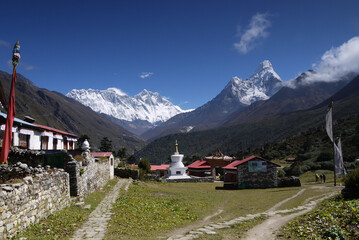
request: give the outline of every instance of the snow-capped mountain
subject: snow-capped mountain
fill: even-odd
[[[215,98],[193,111],[188,113],[179,114],[157,127],[146,132],[141,136],[147,139],[156,138],[168,134],[182,132],[203,130],[217,127],[227,117],[234,112],[238,111],[255,102],[261,100],[266,100],[276,93],[282,86],[283,82],[276,72],[274,70],[269,60],[264,60],[259,66],[253,75],[246,79],[242,79],[238,77],[233,77],[226,86]]]
[[[231,95],[233,97],[237,97],[239,102],[246,105],[249,105],[254,102],[260,100],[266,100],[276,93],[282,86],[282,81],[278,74],[274,70],[270,61],[266,60],[260,64],[255,73],[248,79],[241,79],[237,77],[233,77],[223,91],[223,93]]]
[[[108,88],[107,90],[83,89],[80,90],[74,89],[65,95],[72,98],[89,107],[95,111],[101,113],[114,117],[114,118],[131,122],[138,120],[148,121],[150,123],[155,126],[156,125],[167,120],[177,114],[184,112],[179,106],[174,105],[169,101],[156,92],[154,93],[145,89],[140,93],[132,97],[129,96],[117,88]]]

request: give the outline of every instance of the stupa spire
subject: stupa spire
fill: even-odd
[[[178,147],[178,143],[176,139],[175,150],[175,152],[179,153],[177,152],[179,152]]]

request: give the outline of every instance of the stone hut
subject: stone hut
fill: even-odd
[[[239,161],[235,163],[237,170],[237,187],[242,188],[269,188],[278,186],[277,174],[279,165],[263,158],[256,156],[252,156],[245,159]]]

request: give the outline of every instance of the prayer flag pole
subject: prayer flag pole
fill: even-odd
[[[12,81],[10,90],[9,101],[7,116],[6,122],[6,126],[3,140],[2,144],[2,148],[0,158],[0,160],[2,164],[6,164],[8,155],[12,140],[12,132],[13,122],[16,114],[15,109],[15,94],[16,72],[16,67],[18,64],[20,57],[20,47],[19,42],[18,40],[14,47],[12,57],[13,68]]]

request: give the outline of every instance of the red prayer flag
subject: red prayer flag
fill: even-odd
[[[1,163],[6,163],[10,147],[12,140],[12,132],[13,122],[16,114],[15,111],[15,93],[16,73],[16,67],[14,67],[13,75],[10,92],[8,109],[6,122],[6,126],[3,140],[2,145],[1,155],[0,159]]]

